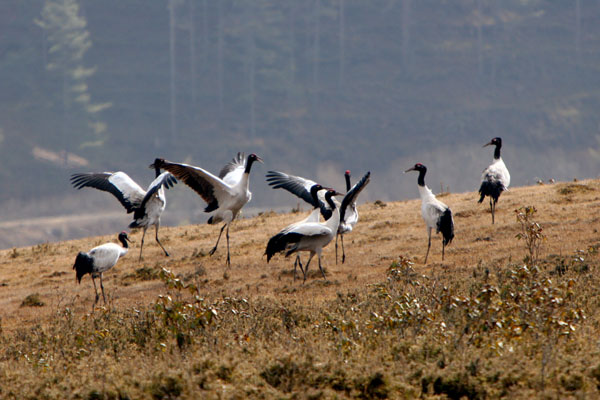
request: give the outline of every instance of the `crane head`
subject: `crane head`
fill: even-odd
[[[261,163],[264,163],[263,159],[255,154],[253,153],[248,156],[248,161],[251,162],[257,161]]]
[[[489,142],[482,147],[484,147],[492,145],[499,146],[503,145],[502,144],[502,139],[499,137],[495,137]]]
[[[426,166],[420,163],[417,163],[412,167],[408,169],[405,171],[403,172],[406,173],[412,171],[419,171],[417,172],[425,171],[427,170]]]

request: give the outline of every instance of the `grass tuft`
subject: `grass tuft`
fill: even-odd
[[[559,194],[564,195],[568,195],[580,193],[590,192],[596,190],[588,185],[581,184],[571,183],[569,184],[562,184],[557,186],[556,190]]]
[[[38,293],[34,293],[29,295],[22,301],[21,306],[22,307],[41,307],[45,305],[45,304],[40,298],[39,294]]]

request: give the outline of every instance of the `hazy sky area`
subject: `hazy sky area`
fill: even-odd
[[[598,177],[600,160],[600,1],[484,0],[429,1],[425,0],[102,0],[7,0],[0,2],[0,179],[3,189],[0,193],[0,248],[117,232],[126,228],[132,218],[110,194],[91,189],[74,190],[68,177],[75,172],[124,171],[145,188],[155,176],[148,166],[157,157],[197,165],[215,173],[239,151],[259,154],[266,162],[253,167],[251,178],[252,199],[244,215],[265,209],[290,210],[299,201],[287,192],[270,190],[263,177],[269,169],[303,176],[343,190],[343,172],[350,168],[354,182],[370,169],[371,182],[359,201],[416,199],[416,175],[402,173],[418,161],[428,166],[427,183],[436,193],[442,189],[454,192],[477,191],[482,170],[492,161],[493,147],[481,147],[495,136],[503,137],[503,158],[511,173],[513,186],[533,184],[539,179],[571,180]],[[205,222],[204,201],[182,183],[168,191],[163,226]]]

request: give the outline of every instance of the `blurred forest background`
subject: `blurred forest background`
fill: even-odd
[[[418,161],[429,166],[427,182],[434,191],[477,191],[481,170],[491,162],[493,150],[480,148],[496,135],[504,139],[503,157],[516,185],[532,184],[539,180],[597,177],[600,157],[600,1],[488,0],[250,0],[5,0],[0,3],[0,145],[0,248],[114,232],[125,228],[131,219],[112,196],[92,189],[74,190],[67,179],[74,172],[123,170],[144,187],[154,178],[148,166],[156,156],[197,165],[216,172],[239,151],[258,153],[266,161],[252,170],[251,185],[253,199],[244,215],[267,209],[288,210],[298,204],[291,195],[271,190],[264,181],[266,170],[275,169],[303,176],[343,189],[343,170],[351,169],[354,181],[369,169],[373,179],[360,201],[395,200],[418,197],[415,178],[401,173]],[[169,191],[163,225],[205,222],[204,201],[182,184]]]

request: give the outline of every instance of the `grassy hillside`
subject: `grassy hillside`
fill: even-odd
[[[287,224],[304,217],[304,213],[269,213],[235,222],[231,232],[232,267],[226,270],[224,245],[211,258],[206,255],[215,241],[219,228],[206,225],[162,229],[161,241],[173,256],[167,259],[150,237],[146,239],[143,262],[137,262],[141,232],[130,236],[137,242],[129,254],[104,277],[108,303],[93,310],[93,285],[88,276],[77,286],[72,265],[78,251],[115,239],[116,235],[0,251],[0,398],[346,398],[404,398],[445,396],[449,398],[598,396],[600,381],[597,340],[599,322],[598,217],[600,206],[600,180],[514,188],[501,196],[494,226],[486,204],[477,204],[477,193],[445,194],[443,199],[455,213],[456,236],[441,263],[441,237],[435,236],[427,266],[422,264],[428,242],[418,200],[360,205],[361,221],[346,239],[347,263],[335,265],[333,243],[325,251],[324,263],[328,280],[323,279],[314,263],[305,284],[292,278],[292,260],[277,256],[268,265],[263,254],[267,239]],[[539,224],[541,244],[538,260],[531,262],[525,240],[515,237],[523,231],[514,211],[530,204],[538,209],[529,219]]]

